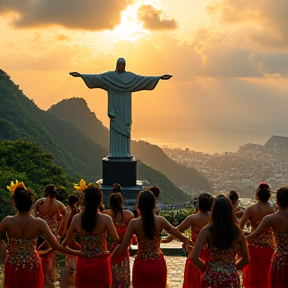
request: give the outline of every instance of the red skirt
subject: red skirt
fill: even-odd
[[[132,280],[133,288],[166,288],[167,280],[167,268],[165,260],[163,254],[159,259],[155,260],[149,259],[142,259],[136,258],[134,262],[133,269],[133,274]]]
[[[20,265],[15,264],[10,265],[9,261],[10,255],[6,257],[5,265],[4,288],[15,288],[13,287],[22,288],[44,288],[44,278],[40,259],[36,256],[34,263],[37,263],[37,267],[35,264],[31,270],[30,263],[26,262],[24,265],[23,261]]]
[[[269,278],[269,288],[287,288],[288,286],[288,260],[286,255],[278,258],[276,254],[274,254],[270,269]]]
[[[109,288],[112,280],[111,273],[110,259],[109,255],[105,255],[105,256],[97,258],[93,258],[91,259],[79,256],[76,258],[75,277],[75,288],[96,288],[94,287],[101,288]]]
[[[200,271],[192,262],[190,258],[187,258],[186,262],[185,267],[184,279],[183,288],[202,288],[202,278],[203,272]],[[210,254],[208,250],[204,249],[201,252],[200,257],[206,264],[210,259]]]
[[[253,287],[262,288],[269,288],[268,282],[268,278],[271,262],[272,257],[274,250],[269,247],[257,247],[250,245],[248,246],[250,257],[250,261],[248,265],[243,268],[243,286],[246,288],[255,288]]]

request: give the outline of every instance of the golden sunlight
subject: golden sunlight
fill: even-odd
[[[128,40],[133,42],[137,41],[141,37],[149,35],[150,33],[149,31],[143,28],[143,23],[139,22],[138,15],[139,3],[136,4],[128,6],[126,10],[121,12],[121,23],[114,28],[113,32],[115,32],[116,36],[116,38],[115,36],[116,41],[123,40]]]

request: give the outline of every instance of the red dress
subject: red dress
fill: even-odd
[[[4,288],[10,288],[14,287],[21,288],[44,288],[44,278],[42,270],[41,262],[38,255],[36,251],[36,239],[21,239],[11,238],[9,241],[9,253],[6,258],[5,263],[5,269]]]
[[[106,233],[102,233],[104,234],[89,236],[84,236],[80,237],[82,256],[77,256],[76,260],[75,277],[75,288],[109,288],[111,284],[111,271],[109,251],[107,250],[106,239]]]
[[[124,253],[118,257],[111,263],[112,275],[112,279],[118,282],[119,284],[124,282],[126,283],[130,283],[130,270],[129,255],[130,257],[129,250],[129,246]],[[115,227],[121,242],[122,242],[124,236],[127,229],[127,226],[122,222],[114,222]],[[119,243],[112,243],[112,244],[109,249],[111,253]]]
[[[184,277],[183,288],[202,288],[202,278],[203,272],[201,272],[193,263],[189,256],[186,261]],[[200,257],[206,264],[210,259],[210,255],[208,250],[206,249],[209,247],[205,247],[201,252]],[[201,229],[196,228],[192,228],[191,235],[191,239],[193,243],[195,243],[198,236],[201,230]]]
[[[275,232],[274,233],[276,242],[276,246],[272,259],[269,276],[269,288],[287,288],[288,286],[288,232],[286,233],[279,234]]]
[[[147,240],[138,241],[138,251],[137,256],[134,262],[133,269],[133,275],[132,280],[133,288],[166,288],[167,280],[167,268],[165,260],[163,254],[160,249],[160,238],[158,237],[154,240]]]
[[[35,204],[35,217],[38,217],[44,220],[48,225],[51,231],[55,237],[58,243],[60,242],[60,237],[58,233],[58,230],[60,222],[62,222],[57,219],[58,218],[58,214],[48,215],[48,213],[41,211],[40,207],[43,205],[46,198],[40,198]],[[57,253],[53,252],[48,255],[44,257],[41,257],[41,260],[43,269],[44,277],[46,281],[56,281],[59,277],[56,266],[56,254]],[[46,245],[41,249],[48,249],[49,245],[47,243],[43,243]]]
[[[255,288],[253,287],[262,288],[269,288],[268,281],[268,277],[273,251],[274,251],[275,243],[273,232],[271,228],[264,232],[261,236],[256,239],[248,241],[248,248],[250,257],[250,261],[247,266],[243,267],[243,286],[246,288]]]
[[[214,247],[208,249],[210,253],[210,260],[207,265],[204,273],[202,279],[202,288],[241,288],[239,276],[235,266],[236,256],[239,249],[230,249],[224,250]]]

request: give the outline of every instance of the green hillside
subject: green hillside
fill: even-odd
[[[4,71],[0,70],[0,140],[15,140],[20,138],[35,142],[39,145],[46,151],[51,153],[54,157],[54,163],[64,168],[68,176],[71,181],[78,181],[80,177],[84,177],[87,182],[94,182],[102,177],[102,158],[108,154],[107,148],[105,148],[96,142],[78,128],[71,124],[50,113],[40,109],[22,93],[18,86],[13,83],[8,75]],[[189,200],[190,197],[168,180],[164,175],[148,166],[143,164],[139,164],[139,169],[138,178],[142,180],[146,180],[151,183],[161,185],[163,193],[162,201],[167,202],[181,202]]]
[[[40,146],[32,142],[24,141],[26,140],[18,140],[12,141],[10,140],[0,141],[0,222],[3,217],[14,212],[11,202],[11,197],[10,193],[7,189],[7,185],[10,185],[10,181],[15,181],[15,179],[24,182],[26,186],[34,190],[36,199],[42,197],[45,186],[51,183],[55,184],[58,187],[64,188],[71,192],[73,191],[73,186],[67,178],[66,173],[63,169],[53,163],[53,155],[44,151]]]

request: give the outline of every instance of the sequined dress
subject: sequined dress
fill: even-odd
[[[203,288],[240,288],[240,281],[239,276],[236,269],[235,262],[238,249],[230,249],[224,250],[214,247],[208,249],[210,253],[210,260],[207,265],[204,273],[202,278],[202,282]]]
[[[35,213],[35,217],[38,217],[44,220],[48,225],[51,231],[55,237],[58,243],[59,241],[60,243],[60,237],[58,233],[58,229],[60,223],[57,218],[57,214],[49,215],[45,212],[41,211],[40,207],[43,205],[46,198],[41,198],[36,202]],[[42,265],[43,269],[44,277],[46,281],[56,281],[59,277],[56,266],[56,254],[57,253],[53,252],[48,255],[44,257],[41,257]],[[44,249],[46,249],[50,246],[46,245],[48,246],[44,246]]]
[[[41,262],[37,253],[36,248],[36,239],[21,239],[11,238],[9,241],[9,253],[6,258],[5,263],[5,273],[4,288],[9,288],[13,287],[22,288],[40,288],[44,287],[44,279],[42,269]]]
[[[273,254],[272,259],[269,276],[269,288],[287,288],[288,286],[288,232],[280,234],[274,232],[276,244],[276,247]]]
[[[77,256],[76,260],[75,281],[75,288],[86,288],[90,287],[105,288],[109,288],[111,284],[111,276],[110,255],[107,249],[106,238],[106,233],[102,233],[104,234],[89,236],[84,236],[80,237],[80,241],[82,254],[81,256]]]
[[[247,266],[243,267],[243,286],[246,288],[255,288],[253,287],[262,288],[269,288],[268,282],[268,278],[271,261],[275,245],[274,235],[271,228],[265,231],[261,236],[256,239],[252,239],[248,241],[248,248],[250,257],[250,261]]]
[[[147,239],[138,241],[138,251],[133,267],[133,275],[132,280],[133,288],[166,288],[167,280],[167,268],[165,260],[162,252],[160,249],[160,238],[156,236],[155,240],[151,240]]]
[[[119,283],[130,283],[130,273],[129,252],[129,246],[124,253],[118,257],[111,263],[112,273],[112,278]],[[115,227],[121,242],[122,242],[124,236],[127,229],[127,226],[122,222],[114,222]],[[119,243],[112,243],[112,244],[109,249],[111,253]]]
[[[189,256],[186,261],[184,277],[183,288],[201,288],[202,286],[202,278],[203,272],[201,272],[193,263]],[[201,252],[200,257],[206,264],[210,259],[210,255],[208,249],[209,248],[205,245],[204,249]],[[191,239],[193,243],[195,243],[198,236],[201,230],[201,229],[196,228],[192,228],[191,231]]]

